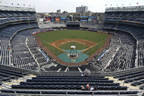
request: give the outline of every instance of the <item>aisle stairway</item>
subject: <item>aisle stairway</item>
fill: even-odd
[[[0,90],[12,88],[12,85],[20,85],[21,82],[25,82],[29,79],[33,79],[32,78],[37,76],[32,74],[31,74],[27,74],[29,75],[26,75],[17,79],[13,79],[8,82],[2,82],[1,87],[0,85]]]
[[[133,86],[129,83],[125,83],[124,80],[120,80],[111,76],[106,76],[106,78],[110,79],[108,80],[113,80],[115,84],[116,83],[119,83],[121,87],[122,86],[126,86],[128,89],[129,90],[139,90],[139,87]]]

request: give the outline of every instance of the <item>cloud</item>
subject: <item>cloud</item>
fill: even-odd
[[[144,5],[144,0],[34,0],[36,5],[36,10],[40,12],[54,12],[59,9],[63,9],[61,10],[64,11],[75,12],[76,7],[79,6],[84,5],[88,6],[89,10],[95,12],[104,12],[105,10],[105,5],[107,5],[107,7],[116,7],[131,6]]]
[[[95,11],[103,12],[105,8],[104,6],[105,4],[104,5],[104,0],[37,0],[35,1],[36,5],[36,10],[40,12],[53,12],[59,9],[61,9],[63,11],[75,12],[76,8],[77,7],[83,5],[89,6],[88,7],[90,11],[92,11],[97,12]]]

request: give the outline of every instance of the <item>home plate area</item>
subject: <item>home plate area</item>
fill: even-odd
[[[66,51],[58,56],[62,61],[69,63],[79,63],[85,61],[89,56],[86,54],[82,53],[82,51],[80,50],[74,50],[76,51],[68,50],[63,50]],[[78,55],[75,57],[74,55],[74,57],[70,54],[74,54]],[[71,56],[70,57],[70,55],[71,55]]]

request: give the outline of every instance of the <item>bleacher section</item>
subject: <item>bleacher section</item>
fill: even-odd
[[[131,9],[131,7],[126,8],[122,8],[118,9],[118,8],[111,9],[107,9],[106,14],[105,12],[105,17],[104,30],[107,30],[116,32],[116,33],[121,32],[132,35],[128,37],[134,37],[132,38],[136,40],[135,43],[136,44],[132,46],[136,46],[132,49],[133,48],[129,48],[129,50],[133,50],[133,51],[135,55],[135,57],[133,59],[135,58],[135,67],[140,67],[144,66],[143,61],[144,61],[143,52],[142,47],[143,49],[144,33],[143,35],[144,31],[143,24],[144,26],[143,20],[143,16],[144,12],[143,11],[143,7],[142,6],[138,7],[135,7]]]
[[[137,91],[128,91],[126,86],[121,86],[117,83],[115,83],[111,80],[109,80],[103,76],[57,76],[39,75],[36,77],[34,77],[30,80],[25,81],[27,82],[21,82],[20,85],[14,85],[13,84],[12,89],[2,90],[2,93],[9,93],[26,94],[41,94],[39,95],[48,94],[68,94],[66,95],[74,94],[81,95],[79,94],[88,95],[100,95],[105,96],[103,95],[111,96],[120,95],[125,96],[129,96],[127,95],[133,96],[137,94],[139,92]],[[94,88],[94,90],[93,91],[89,91],[86,89],[82,90],[81,87],[82,85],[85,86],[87,85],[88,84]]]
[[[118,43],[112,43],[110,47],[111,48],[113,48],[112,52],[113,51],[117,50],[116,51],[116,53],[109,65],[109,67],[108,65],[105,69],[105,71],[118,71],[132,68],[136,67],[135,62],[135,56],[136,52],[135,54],[136,44],[136,40],[134,39],[133,38],[131,35],[121,32],[109,31],[109,33],[113,34],[113,35],[115,39],[115,41],[113,41]],[[112,56],[110,55],[106,56],[108,57],[104,57],[107,58]],[[102,60],[105,61],[105,60],[106,59]]]
[[[23,76],[28,74],[29,72],[24,70],[10,67],[6,66],[0,65],[0,84],[1,86],[2,82],[7,82],[11,80],[11,79],[15,79]]]
[[[144,70],[136,70],[138,71],[129,72],[124,74],[120,74],[114,77],[117,78],[120,80],[126,82],[124,83],[128,83],[132,85],[133,86],[139,87],[139,89],[144,90],[144,79],[143,81],[144,77]]]
[[[111,29],[123,31],[131,33],[137,40],[142,39],[143,39],[144,35],[143,37],[143,24],[144,26],[143,20],[144,22],[143,18],[144,14],[143,16],[144,12],[143,7],[139,6],[141,7],[135,7],[131,9],[131,7],[118,9],[112,8],[114,9],[107,9],[105,15],[105,29]]]
[[[12,11],[8,10],[10,11],[0,10],[0,18],[5,18],[9,17],[7,18],[14,17],[32,17],[36,18],[36,12],[32,11]]]
[[[25,30],[30,30],[32,34],[32,32],[36,31],[38,30],[35,30],[31,31],[33,29],[39,28],[38,27],[36,19],[36,15],[35,12],[29,11],[25,12],[27,11],[2,11],[1,9],[0,14],[0,64],[2,65],[11,66],[19,68],[22,68],[24,67],[17,67],[19,64],[22,64],[19,62],[24,62],[24,63],[28,61],[28,63],[31,63],[27,60],[25,60],[25,62],[22,60],[16,61],[15,58],[16,56],[20,59],[22,59],[18,57],[18,55],[12,55],[14,54],[14,50],[17,50],[15,49],[17,45],[16,41],[14,44],[14,41],[17,36],[20,32],[21,32],[25,33],[23,32],[29,33]],[[25,69],[35,69],[30,67],[34,65],[29,64],[29,66],[22,65],[25,67],[23,68]],[[21,47],[22,49],[19,48],[21,50],[23,50],[24,47]],[[15,62],[19,63],[18,65],[15,64]],[[18,46],[17,49],[18,50]]]
[[[12,57],[12,62],[13,66],[17,67],[18,68],[32,70],[36,70],[37,66],[38,66],[35,62],[30,53],[27,47],[26,46],[26,39],[31,36],[29,35],[33,33],[31,32],[34,32],[38,30],[36,29],[32,29],[30,30],[25,30],[18,33],[12,41],[12,46],[13,44],[12,49],[12,55],[11,59]]]

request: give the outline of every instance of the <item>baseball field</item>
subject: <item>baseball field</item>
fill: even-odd
[[[90,48],[83,53],[85,53],[89,55],[92,55],[90,54],[97,52],[95,51],[102,47],[105,43],[108,37],[108,34],[106,34],[98,32],[94,32],[78,30],[58,30],[60,31],[46,32],[37,34],[37,35],[40,39],[43,45],[45,46],[52,52],[56,55],[57,55],[61,54],[62,50],[60,49],[66,49],[70,48],[71,45],[73,45],[77,46],[77,49],[82,50],[87,49],[85,48]],[[81,41],[83,40],[83,42],[79,42]],[[92,44],[89,43],[94,43]]]
[[[36,34],[36,37],[40,39],[39,40],[44,47],[46,48],[52,53],[56,56],[58,56],[63,53],[64,53],[65,50],[70,50],[70,46],[74,45],[74,47],[75,45],[77,50],[81,50],[81,52],[89,56],[89,57],[95,53],[99,50],[104,46],[105,46],[106,43],[109,37],[109,35],[103,32],[95,32],[80,30],[58,30],[54,31],[48,32],[43,32]]]

